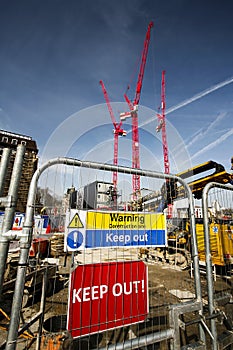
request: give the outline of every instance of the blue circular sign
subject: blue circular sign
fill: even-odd
[[[83,244],[83,235],[80,231],[76,230],[72,230],[74,231],[69,232],[67,236],[67,244],[69,247],[73,249],[78,248]]]

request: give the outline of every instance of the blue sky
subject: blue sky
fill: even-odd
[[[122,96],[130,83],[129,97],[133,99],[144,39],[149,21],[155,22],[152,30],[139,108],[140,142],[141,168],[163,171],[163,158],[161,140],[161,135],[155,132],[157,121],[156,115],[160,102],[161,71],[166,70],[167,135],[172,172],[176,173],[190,166],[211,160],[221,163],[230,172],[230,159],[233,155],[232,147],[233,135],[232,119],[233,111],[233,48],[232,44],[233,24],[232,18],[233,4],[230,0],[189,1],[185,0],[163,1],[120,0],[116,2],[101,0],[92,1],[88,0],[37,0],[6,1],[0,0],[0,129],[31,136],[37,143],[41,161],[53,156],[66,156],[97,161],[112,162],[113,152],[112,124],[105,103],[99,80],[103,80],[107,89],[117,121],[121,112],[128,109]],[[119,140],[119,164],[130,166],[131,158],[131,126],[129,121],[123,125],[129,134],[126,138]]]

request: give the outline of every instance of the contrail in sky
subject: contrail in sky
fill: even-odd
[[[195,143],[200,139],[202,138],[209,133],[210,130],[220,121],[225,117],[227,113],[226,112],[222,112],[224,113],[219,114],[215,120],[204,130],[203,129],[199,130],[199,132],[194,136],[192,136],[192,138],[190,142],[186,144],[186,147],[189,147]]]
[[[233,134],[233,128],[228,131],[228,132],[224,134],[219,138],[215,141],[209,144],[205,147],[203,148],[192,156],[192,159],[195,158],[203,153],[204,153],[209,150],[213,148],[217,145],[219,144]]]
[[[182,102],[168,109],[167,108],[166,115],[167,115],[199,99],[213,92],[214,91],[219,89],[223,87],[232,83],[233,83],[233,77],[230,78],[205,90]],[[155,120],[155,115],[153,118],[149,119],[141,124],[140,127],[141,127]]]

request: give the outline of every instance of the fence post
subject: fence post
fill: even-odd
[[[1,255],[0,264],[0,298],[2,298],[2,291],[4,280],[4,275],[7,258],[9,247],[9,238],[5,237],[2,235],[12,228],[17,200],[18,196],[17,197],[22,170],[25,150],[25,146],[20,144],[17,148],[14,164],[12,172],[11,180],[8,192],[9,197],[11,197],[11,201],[5,209],[5,213],[3,221],[2,229],[0,232],[0,257]]]
[[[4,148],[3,151],[0,164],[0,195],[1,197],[3,193],[5,180],[7,172],[9,162],[11,154],[11,149],[7,148]]]

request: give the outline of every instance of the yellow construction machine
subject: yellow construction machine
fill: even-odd
[[[183,268],[189,267],[191,263],[191,243],[189,225],[189,218],[178,218],[172,217],[167,220],[167,247],[155,249],[148,249],[147,256],[155,260],[161,260],[170,264],[175,264]],[[213,264],[227,269],[231,269],[233,264],[233,209],[228,217],[220,216],[216,217],[212,212],[209,216],[209,224],[210,242],[212,261]],[[176,175],[183,179],[192,178],[188,183],[191,189],[195,199],[201,199],[203,190],[206,185],[211,182],[216,182],[222,184],[232,184],[232,174],[227,173],[224,167],[220,164],[213,161],[208,161],[182,172]],[[146,209],[147,207],[147,202],[150,198],[149,206],[155,210],[162,210],[166,209],[168,204],[185,197],[184,188],[173,182],[166,182],[160,192],[160,200],[157,194],[154,197],[154,206],[152,203],[153,195],[140,199]],[[196,229],[199,257],[200,261],[205,261],[204,227],[202,218],[196,218]],[[206,173],[203,177],[199,177],[196,175]],[[231,160],[233,171],[233,156]],[[210,173],[213,168],[214,172]]]

